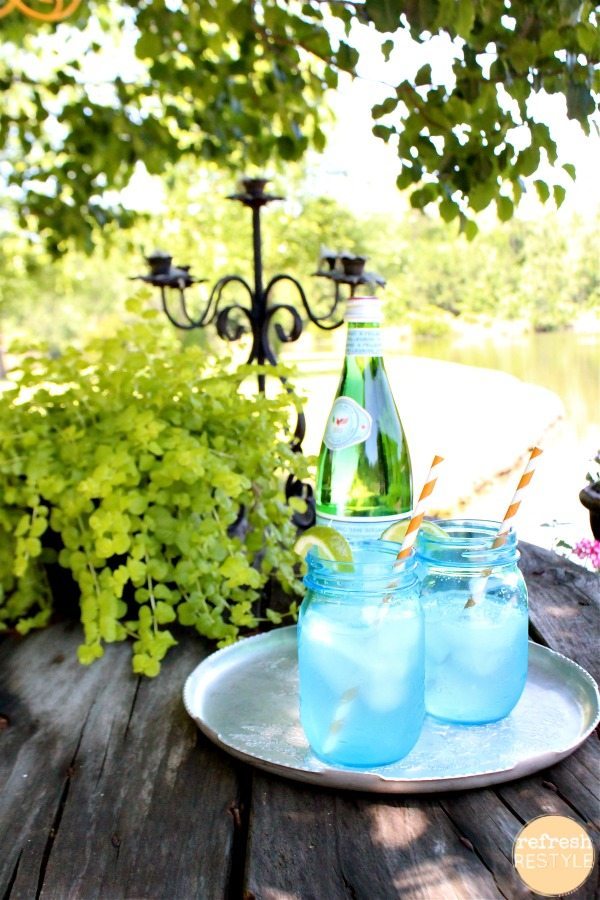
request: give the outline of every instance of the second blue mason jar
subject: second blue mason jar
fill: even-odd
[[[466,724],[480,724],[496,721],[508,715],[519,699],[526,683],[528,660],[528,610],[526,585],[518,567],[517,537],[511,530],[502,546],[492,547],[501,524],[490,520],[438,520],[446,536],[422,529],[417,542],[417,562],[421,584],[421,601],[425,618],[426,652],[426,674],[425,699],[427,713],[441,720]]]

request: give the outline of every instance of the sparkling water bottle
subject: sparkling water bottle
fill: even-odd
[[[384,367],[382,352],[381,301],[374,297],[349,298],[345,317],[348,328],[346,354],[339,387],[326,426],[318,466],[316,496],[317,523],[335,528],[352,541],[376,539],[394,522],[410,516],[412,505],[412,475],[408,446]]]

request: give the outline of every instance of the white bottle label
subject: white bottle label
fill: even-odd
[[[351,544],[364,540],[375,540],[380,538],[382,533],[394,523],[400,521],[410,519],[411,512],[401,514],[377,517],[359,517],[337,516],[319,513],[316,514],[316,524],[334,528],[345,537]]]
[[[351,397],[341,396],[335,400],[325,429],[324,442],[327,447],[332,450],[340,450],[366,441],[372,431],[372,416]]]
[[[347,334],[346,353],[347,356],[357,356],[380,357],[383,355],[382,348],[382,330],[379,328],[354,328],[350,327]]]

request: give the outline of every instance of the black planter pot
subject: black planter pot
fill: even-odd
[[[588,509],[590,518],[590,524],[593,535],[598,540],[600,540],[600,480],[589,485],[582,489],[579,495],[580,501],[584,507]]]

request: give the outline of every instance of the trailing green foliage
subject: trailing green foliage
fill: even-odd
[[[540,198],[562,203],[565,187],[546,178],[544,163],[559,167],[556,145],[544,117],[531,102],[540,91],[564,96],[568,115],[589,132],[600,88],[600,43],[596,4],[588,0],[408,0],[308,0],[301,2],[221,0],[217,2],[145,0],[88,0],[59,28],[48,27],[15,12],[0,19],[0,83],[3,93],[0,126],[3,167],[23,226],[42,234],[55,254],[64,251],[63,238],[73,236],[91,249],[93,232],[112,221],[130,225],[133,216],[113,193],[127,185],[137,163],[143,162],[150,174],[163,174],[169,165],[186,156],[238,170],[297,160],[310,148],[324,149],[328,90],[336,89],[343,74],[357,75],[361,27],[376,34],[388,65],[386,94],[372,109],[375,135],[397,147],[399,163],[398,188],[411,190],[411,204],[418,209],[434,203],[446,223],[456,219],[469,239],[478,229],[472,214],[494,204],[501,221],[509,219],[520,199],[524,180],[542,168],[537,184]],[[438,72],[433,56],[407,78],[398,79],[399,35],[425,45],[435,36],[444,36],[452,53],[451,74]],[[567,163],[562,174],[574,177],[574,167]]]
[[[78,653],[83,664],[103,655],[103,644],[133,638],[133,671],[156,676],[165,653],[177,642],[169,626],[177,621],[224,645],[235,640],[242,628],[256,627],[255,602],[269,577],[276,579],[291,596],[300,590],[294,571],[292,510],[285,500],[281,479],[291,471],[303,478],[307,473],[307,461],[291,451],[285,436],[290,400],[285,394],[273,399],[240,393],[240,384],[251,373],[247,367],[229,374],[196,347],[182,348],[170,330],[160,326],[150,311],[108,337],[94,337],[80,349],[71,348],[53,359],[41,346],[27,352],[0,399],[0,630],[14,623],[21,634],[49,622],[53,608],[44,567],[57,560],[77,581],[85,640]],[[243,509],[243,528],[233,528]],[[58,552],[51,547],[57,535],[62,546]],[[279,614],[266,610],[268,619],[280,620]]]

